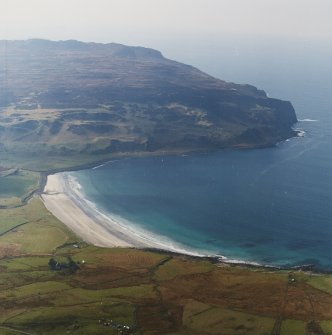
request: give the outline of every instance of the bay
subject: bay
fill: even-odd
[[[125,219],[133,226],[153,233],[154,238],[170,240],[188,250],[194,250],[205,255],[222,255],[230,259],[273,265],[288,265],[315,264],[317,269],[332,270],[332,141],[332,113],[332,71],[327,51],[311,48],[300,59],[289,44],[285,44],[280,58],[273,56],[273,49],[255,59],[251,48],[242,50],[239,57],[228,60],[229,64],[222,77],[223,68],[218,64],[209,64],[211,73],[224,79],[240,82],[248,82],[266,90],[270,96],[286,99],[292,101],[300,121],[294,127],[304,130],[305,136],[285,141],[272,148],[252,150],[225,150],[203,154],[123,159],[106,164],[96,169],[85,170],[70,173],[82,186],[85,196],[101,210],[110,215],[114,214]],[[232,67],[237,70],[233,72],[235,78],[230,79]],[[245,59],[250,60],[246,66]]]

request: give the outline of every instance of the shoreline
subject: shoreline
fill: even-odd
[[[41,198],[48,211],[49,211],[77,235],[85,241],[101,247],[111,247],[118,246],[127,247],[132,245],[112,235],[108,236],[107,231],[97,224],[92,216],[87,214],[82,208],[75,203],[66,190],[66,187],[64,182],[59,175],[55,174],[46,176],[44,189],[41,194]]]
[[[66,173],[89,169],[94,169],[104,165],[115,160],[150,157],[172,156],[198,154],[204,155],[213,152],[224,150],[256,150],[277,147],[280,143],[288,141],[295,138],[304,137],[299,135],[298,131],[293,129],[293,136],[282,139],[281,141],[259,146],[235,146],[215,148],[203,148],[195,150],[182,149],[170,150],[160,150],[148,152],[149,151],[129,152],[117,153],[101,159],[74,166],[44,170],[38,170],[24,169],[24,170],[36,172],[40,173],[40,181],[38,189],[34,191],[32,195],[37,194],[43,194],[47,181],[48,176],[62,173]],[[299,122],[305,120],[298,120],[294,125]]]
[[[40,196],[46,208],[50,212],[56,217],[79,237],[91,244],[100,247],[115,248],[113,247],[127,248],[125,247],[157,252],[166,252],[174,255],[178,255],[200,259],[208,259],[214,263],[219,264],[228,264],[236,266],[242,266],[250,268],[263,268],[267,270],[281,270],[281,267],[271,265],[264,265],[254,262],[248,262],[239,260],[229,259],[220,255],[210,255],[187,249],[178,245],[171,246],[172,240],[167,241],[171,244],[156,241],[156,238],[150,239],[150,234],[143,236],[144,231],[138,233],[132,229],[126,227],[114,217],[106,216],[95,208],[92,203],[76,192],[71,190],[69,176],[63,172],[46,176],[44,189]]]
[[[218,149],[214,148],[214,149],[203,148],[196,150],[181,149],[171,150],[159,150],[151,152],[144,151],[140,152],[132,152],[118,153],[111,156],[79,165],[45,170],[38,170],[24,169],[24,170],[36,172],[40,173],[40,180],[38,188],[32,192],[29,196],[25,198],[25,204],[32,196],[37,195],[41,196],[45,191],[45,189],[49,176],[62,173],[66,173],[90,169],[95,169],[100,167],[115,160],[124,159],[128,159],[150,157],[172,156],[198,154],[204,155],[213,152],[223,150],[257,150],[267,148],[277,147],[282,142],[286,142],[294,138],[303,137],[298,135],[297,131],[293,130],[294,132],[293,136],[285,138],[279,142],[274,142],[273,144],[258,146],[239,146],[221,147]]]
[[[115,160],[122,159],[129,159],[150,156],[173,155],[186,155],[195,153],[206,154],[211,151],[195,151],[185,152],[176,150],[171,152],[164,151],[149,153],[123,154],[110,157],[97,161],[78,166],[41,172],[41,182],[38,194],[47,209],[70,229],[85,241],[96,246],[103,247],[127,247],[158,252],[162,252],[202,259],[209,259],[212,263],[226,264],[248,268],[259,268],[267,271],[288,270],[297,270],[310,271],[316,273],[331,273],[331,271],[322,269],[316,269],[313,264],[293,265],[262,264],[257,262],[238,259],[226,258],[224,256],[200,252],[194,249],[191,250],[179,244],[175,248],[172,240],[165,241],[170,243],[164,243],[158,240],[158,237],[163,239],[164,236],[153,235],[157,238],[151,239],[152,233],[143,229],[138,234],[133,224],[111,213],[104,213],[97,209],[95,205],[84,197],[84,193],[72,191],[68,180],[69,172],[87,169],[95,169]],[[229,148],[232,150],[241,150],[244,148]],[[292,138],[302,137],[298,135]]]
[[[303,137],[298,135],[298,131],[292,128],[293,133],[292,136],[285,137],[277,141],[266,143],[260,145],[246,144],[239,144],[227,146],[213,147],[215,148],[204,147],[195,149],[191,148],[163,149],[158,149],[154,151],[144,151],[122,152],[116,152],[111,155],[107,155],[103,158],[96,160],[87,162],[82,164],[58,168],[42,170],[34,169],[35,170],[27,169],[24,170],[38,172],[46,177],[49,175],[66,172],[78,171],[88,169],[92,169],[105,164],[114,160],[150,157],[186,155],[195,154],[206,154],[218,151],[231,150],[239,151],[248,150],[256,150],[277,147],[279,143],[296,138]],[[44,185],[39,189],[42,193]],[[299,120],[293,124],[294,127],[299,121]]]
[[[248,268],[259,268],[267,271],[290,270],[297,270],[312,271],[316,273],[325,273],[325,271],[316,271],[311,264],[290,267],[264,264],[241,260],[229,259],[220,255],[210,255],[197,252],[199,251],[187,249],[170,240],[163,242],[157,240],[158,236],[153,236],[150,232],[137,230],[115,216],[106,215],[98,210],[93,203],[88,200],[79,191],[73,192],[69,174],[63,172],[46,176],[44,189],[40,196],[46,208],[50,212],[56,217],[79,237],[86,242],[99,247],[114,248],[114,247],[127,248],[134,248],[157,252],[166,252],[171,254],[178,255],[200,259],[207,259],[216,264],[225,264]]]
[[[150,233],[150,232],[134,227],[123,219],[113,215],[105,214],[97,209],[95,205],[84,197],[78,190],[79,186],[67,173],[56,173],[58,174],[48,175],[45,181],[44,189],[40,196],[46,208],[56,217],[77,235],[85,241],[99,247],[129,247],[143,249],[153,249],[176,253],[190,256],[218,258],[223,259],[222,256],[201,254],[193,250],[187,249],[169,239],[162,241],[158,239],[159,236]]]

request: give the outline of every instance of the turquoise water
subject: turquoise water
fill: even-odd
[[[242,65],[243,72],[235,71],[234,81],[251,83],[268,90],[269,95],[291,100],[301,121],[295,127],[305,130],[305,136],[288,140],[273,148],[254,150],[224,150],[208,154],[125,159],[112,162],[98,168],[71,173],[83,187],[86,197],[95,203],[103,212],[113,213],[158,235],[160,239],[169,238],[189,249],[194,249],[204,254],[219,254],[229,258],[275,265],[286,265],[315,264],[318,269],[332,270],[332,141],[332,104],[331,100],[332,86],[332,69],[326,53],[317,56],[315,49],[315,58],[308,55],[297,62],[292,52],[288,52],[289,57],[273,58],[273,67],[267,67],[268,53],[264,64],[261,57],[255,62],[253,56],[249,67],[235,59],[237,68]],[[216,65],[214,76],[218,76],[222,69]],[[257,69],[261,69],[260,76],[257,75]]]

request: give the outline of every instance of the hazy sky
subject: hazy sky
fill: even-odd
[[[50,38],[55,40],[64,39],[77,39],[85,41],[116,42],[128,44],[153,46],[154,42],[173,39],[182,39],[186,36],[201,38],[223,34],[235,33],[253,35],[283,36],[288,35],[303,38],[324,38],[332,41],[332,0],[0,0],[0,39]]]

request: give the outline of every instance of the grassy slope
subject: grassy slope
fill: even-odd
[[[18,334],[14,329],[36,334],[118,334],[117,329],[100,324],[98,320],[113,320],[116,325],[135,327],[128,333],[145,334],[270,334],[277,328],[276,334],[303,334],[307,323],[314,319],[329,334],[332,322],[332,297],[330,289],[331,276],[312,276],[299,272],[293,274],[297,282],[288,285],[288,274],[284,272],[267,272],[228,266],[217,266],[205,260],[198,260],[187,257],[132,249],[107,249],[90,246],[80,241],[43,207],[39,199],[32,199],[26,206],[14,209],[0,210],[0,222],[7,227],[21,226],[0,236],[0,326],[12,329],[0,328],[0,334]],[[60,262],[65,262],[69,255],[81,268],[75,273],[66,270],[52,271],[47,264],[51,256]],[[278,321],[280,317],[284,320],[280,325]]]
[[[8,171],[14,170],[13,173],[6,174],[4,173],[0,174],[0,206],[13,207],[21,205],[27,197],[39,187],[39,181],[40,175],[39,173],[25,170],[16,169],[12,169]]]

